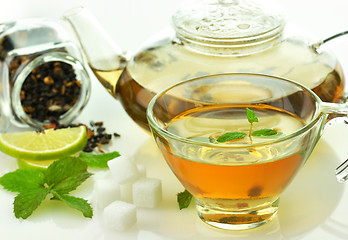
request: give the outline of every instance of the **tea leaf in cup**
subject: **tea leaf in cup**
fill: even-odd
[[[259,121],[257,117],[255,116],[255,112],[252,110],[248,108],[246,108],[246,113],[249,123],[251,123],[251,124],[255,122],[258,122]]]
[[[241,139],[245,137],[246,135],[245,133],[241,132],[228,132],[220,136],[217,140],[217,142],[221,143],[232,140]]]
[[[272,129],[259,129],[261,130],[257,130],[252,133],[252,136],[256,136],[260,137],[269,136],[275,135],[278,133]]]
[[[246,108],[246,112],[247,118],[250,124],[249,135],[250,141],[252,142],[251,134],[252,132],[252,127],[254,122],[258,122],[259,121],[257,117],[255,116],[255,112],[252,110],[248,108]]]

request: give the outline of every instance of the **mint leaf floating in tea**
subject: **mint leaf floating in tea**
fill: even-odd
[[[45,172],[35,169],[20,169],[6,174],[0,177],[0,183],[6,190],[20,193],[15,197],[14,206],[14,213],[16,217],[25,219],[29,217],[33,212],[46,198],[48,194],[53,194],[53,199],[60,200],[66,203],[71,207],[81,211],[85,217],[92,217],[93,213],[92,208],[86,200],[66,195],[74,190],[88,178],[93,174],[87,172],[87,164],[76,157],[65,157],[54,162],[49,166]]]
[[[246,135],[245,133],[241,132],[228,132],[220,136],[217,140],[217,142],[221,143],[232,140],[241,139],[245,137]]]
[[[177,194],[177,201],[179,205],[179,209],[181,210],[185,208],[188,208],[191,202],[192,198],[191,192],[190,194],[186,189],[184,191]]]
[[[277,134],[277,132],[272,129],[259,129],[261,130],[257,130],[252,133],[252,136],[264,137],[268,136],[272,136]]]
[[[248,108],[246,108],[246,112],[247,118],[249,122],[249,123],[253,124],[251,123],[257,122],[259,121],[257,117],[255,116],[255,112],[252,110]]]
[[[247,118],[250,124],[249,135],[250,138],[251,136],[253,123],[256,122],[258,122],[259,121],[257,117],[255,116],[255,112],[252,110],[248,108],[246,108],[246,112]]]

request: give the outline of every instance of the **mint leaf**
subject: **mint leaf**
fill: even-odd
[[[255,116],[255,112],[252,110],[248,108],[246,108],[246,112],[247,118],[250,124],[249,133],[249,137],[252,144],[252,139],[251,137],[253,124],[254,122],[258,122],[259,121],[257,117]]]
[[[81,212],[85,217],[92,218],[93,214],[93,210],[89,203],[85,200],[84,199],[71,196],[67,195],[62,195],[58,193],[53,190],[52,193],[53,194],[55,198],[57,198],[61,200],[65,203],[69,205],[71,207]]]
[[[246,112],[247,118],[249,122],[249,123],[253,124],[251,123],[257,122],[259,121],[257,117],[255,116],[255,112],[252,110],[248,108],[246,108]]]
[[[259,137],[270,136],[275,135],[278,133],[272,129],[259,129],[261,130],[257,130],[252,133],[252,136],[261,136]]]
[[[244,138],[246,135],[245,133],[241,132],[228,132],[220,136],[217,140],[217,142],[223,143],[224,142],[232,140]]]
[[[36,189],[44,185],[45,181],[45,177],[44,173],[39,170],[27,169],[17,169],[17,170],[13,172],[7,173],[0,178],[0,183],[4,188],[5,189],[12,192],[22,192],[27,190]]]
[[[74,190],[82,183],[93,174],[89,173],[90,172],[83,172],[75,175],[70,176],[63,179],[57,183],[53,185],[53,190],[60,194],[66,194]]]
[[[188,208],[191,202],[193,196],[185,189],[184,191],[177,194],[177,201],[179,205],[179,209],[181,210],[185,208]]]
[[[15,198],[14,203],[14,213],[16,217],[17,218],[21,218],[25,219],[29,217],[32,213],[41,203],[46,197],[48,193],[48,189],[47,189],[43,187],[38,187],[35,189],[28,189],[24,192],[19,193]]]
[[[45,172],[39,170],[21,169],[6,174],[0,178],[0,183],[7,190],[20,193],[15,197],[14,206],[14,213],[16,217],[25,219],[29,217],[32,213],[41,203],[46,197],[48,193],[52,193],[54,199],[59,199],[66,203],[71,207],[81,211],[85,217],[93,217],[93,210],[86,200],[66,195],[66,194],[75,189],[83,182],[93,174],[87,172],[87,164],[76,157],[66,157],[55,161],[49,166]]]
[[[87,172],[87,164],[79,159],[80,158],[72,157],[66,157],[55,161],[48,167],[45,175],[46,183],[52,188],[56,185],[72,176],[82,173]]]
[[[112,152],[103,154],[94,154],[85,152],[81,152],[79,156],[80,160],[84,161],[89,167],[108,168],[107,162],[115,158],[120,156],[121,155],[117,152],[116,151]]]

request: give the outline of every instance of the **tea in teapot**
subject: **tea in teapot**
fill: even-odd
[[[71,25],[79,40],[87,58],[89,65],[98,79],[109,92],[120,101],[128,114],[138,125],[148,131],[148,124],[145,115],[148,104],[155,94],[176,83],[195,77],[223,73],[258,73],[288,78],[296,81],[312,89],[323,101],[332,102],[339,102],[343,97],[344,80],[340,64],[336,58],[330,52],[322,51],[321,46],[323,42],[316,42],[299,35],[286,26],[286,22],[282,9],[273,2],[270,6],[269,1],[237,0],[214,0],[202,1],[189,1],[179,8],[172,16],[172,27],[158,34],[151,43],[143,46],[141,50],[128,59],[105,32],[93,16],[84,8],[74,9],[67,12],[64,17]]]

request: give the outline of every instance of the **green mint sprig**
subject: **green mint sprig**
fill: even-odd
[[[272,136],[281,135],[281,133],[279,133],[272,129],[262,129],[254,131],[252,131],[253,127],[253,123],[258,122],[259,122],[259,120],[256,116],[254,111],[248,108],[246,108],[246,114],[249,124],[250,122],[249,134],[248,134],[251,144],[252,142],[252,136],[263,137],[267,137]],[[219,137],[216,141],[220,143],[225,143],[223,142],[239,139],[241,139],[247,136],[247,134],[246,134],[242,132],[227,132]]]
[[[14,213],[17,218],[27,219],[32,214],[34,210],[38,208],[42,201],[44,201],[49,194],[53,194],[53,199],[59,199],[68,204],[69,206],[81,211],[84,216],[91,218],[93,215],[93,210],[89,203],[83,199],[74,197],[67,195],[73,190],[74,190],[92,174],[87,171],[87,164],[79,159],[72,157],[67,157],[55,161],[48,167],[47,171],[43,172],[35,169],[18,169],[15,171],[3,175],[0,179],[0,183],[7,191],[20,193],[15,197],[14,204]]]
[[[92,175],[87,170],[88,167],[108,168],[107,162],[121,155],[117,152],[113,152],[97,155],[83,152],[77,157],[67,157],[54,161],[45,171],[33,169],[17,169],[16,171],[10,172],[0,177],[0,183],[7,191],[18,193],[14,201],[14,213],[17,218],[27,219],[39,205],[46,199],[48,195],[52,195],[51,199],[60,200],[69,206],[83,213],[83,216],[90,218],[93,216],[93,210],[89,203],[84,199],[68,195]]]

